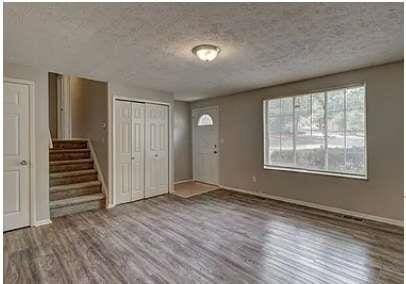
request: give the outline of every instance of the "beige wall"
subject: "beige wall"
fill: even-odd
[[[160,102],[169,104],[170,115],[169,119],[170,123],[169,132],[169,156],[170,170],[169,177],[170,191],[173,190],[172,184],[174,180],[174,168],[173,125],[174,125],[173,116],[174,101],[173,94],[165,92],[147,89],[121,82],[115,81],[109,81],[108,84],[109,117],[110,124],[109,125],[109,155],[110,161],[113,161],[113,106],[114,98],[120,97],[121,98],[127,98],[135,100],[154,102]],[[109,162],[109,192],[108,200],[109,206],[113,205],[112,193],[113,187],[113,162]]]
[[[49,151],[48,147],[49,139],[49,106],[48,101],[49,97],[48,90],[48,70],[43,70],[39,68],[10,63],[4,63],[4,76],[6,77],[32,81],[35,83],[35,117],[36,133],[35,137],[36,147],[36,160],[33,162],[36,169],[36,182],[35,186],[36,202],[36,220],[39,222],[49,219]],[[113,96],[121,96],[156,101],[169,102],[171,111],[173,108],[173,94],[145,89],[116,82],[108,82],[108,111],[102,111],[108,113],[108,117],[111,122],[112,116],[112,108]],[[112,162],[112,129],[108,123],[108,156]],[[172,172],[170,174],[170,183],[173,183],[173,146],[170,142],[170,160]],[[106,180],[112,176],[112,170],[111,163],[108,163],[108,175],[105,176]],[[112,179],[108,180],[108,186],[111,191]],[[172,129],[170,129],[170,141],[173,141],[172,134]],[[173,116],[169,117],[172,121]],[[110,198],[111,194],[107,197]]]
[[[175,182],[192,179],[193,175],[192,168],[192,159],[191,124],[190,103],[187,102],[175,101],[174,106],[174,146],[175,162],[174,160],[175,167],[174,171],[175,177]]]
[[[49,91],[49,127],[52,139],[53,138],[57,138],[58,118],[58,107],[57,102],[58,104],[57,95],[57,78],[58,74],[54,73],[49,73],[49,87],[48,85]]]
[[[85,79],[73,76],[70,76],[71,113],[71,120],[72,138],[83,138],[90,139],[98,160],[104,180],[108,185],[108,134],[107,130],[108,114],[108,104],[107,83]]]
[[[49,161],[48,145],[49,139],[48,108],[48,72],[43,70],[26,66],[15,64],[4,63],[4,73],[5,77],[33,81],[35,84],[35,125],[36,129],[35,142],[36,151],[35,156],[35,161],[31,161],[35,168],[35,175],[36,215],[35,217],[36,221],[43,221],[49,219]]]
[[[220,130],[223,141],[220,163],[220,181],[223,185],[261,192],[279,196],[341,208],[393,219],[403,220],[403,62],[386,65],[328,76],[300,82],[282,85],[249,92],[192,103],[192,108],[211,105],[220,105]],[[266,170],[262,168],[263,145],[262,122],[262,99],[273,97],[295,95],[318,89],[358,82],[367,82],[368,166],[369,180],[365,181],[308,174]],[[21,65],[4,63],[4,73],[6,77],[35,81],[36,157],[36,219],[40,221],[49,218],[49,178],[48,131],[49,127],[48,116],[48,71]],[[109,82],[108,87],[109,118],[111,119],[113,96],[122,96],[168,102],[173,110],[173,95],[168,93],[148,90],[115,82]],[[258,179],[256,183],[252,182],[253,175]],[[110,128],[109,141],[113,140]],[[108,173],[112,175],[111,162]],[[174,174],[172,170],[171,177],[173,182]],[[172,169],[175,167],[171,158]],[[109,149],[111,156],[112,150],[111,145]],[[111,188],[112,180],[108,182]]]
[[[221,146],[220,167],[220,181],[222,185],[308,202],[349,210],[391,219],[403,220],[403,99],[403,62],[337,74],[243,93],[196,102],[192,104],[192,108],[213,105],[220,105],[220,136],[224,140]],[[263,169],[263,128],[262,99],[302,94],[314,90],[361,82],[365,82],[367,90],[366,100],[367,110],[368,181],[300,173]],[[253,183],[252,176],[256,177],[257,181]]]

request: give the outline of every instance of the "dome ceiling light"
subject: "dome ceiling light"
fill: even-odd
[[[200,60],[204,61],[209,62],[215,59],[220,52],[221,51],[219,47],[212,45],[206,44],[202,44],[204,45],[199,45],[193,48],[192,51]]]

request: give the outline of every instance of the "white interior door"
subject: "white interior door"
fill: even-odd
[[[116,203],[122,203],[131,201],[132,173],[132,107],[131,102],[120,101],[116,101],[115,104],[115,166],[115,195]]]
[[[29,159],[30,155],[29,118],[30,89],[29,85],[9,82],[4,82],[4,107],[3,111],[4,143],[3,149],[4,155],[3,213],[4,231],[10,230],[30,225],[30,163]]]
[[[57,109],[58,117],[58,124],[57,135],[58,139],[71,139],[71,122],[70,89],[70,76],[62,75],[57,75],[57,101],[58,111]]]
[[[145,197],[152,197],[161,194],[168,193],[169,187],[169,183],[168,164],[169,160],[168,141],[168,106],[155,104],[146,104],[146,136],[145,177]]]
[[[219,130],[218,107],[208,107],[210,108],[195,109],[193,112],[193,126],[194,130],[193,145],[193,150],[194,178],[195,180],[211,184],[219,184],[218,176],[219,168]]]
[[[144,198],[145,178],[144,179],[145,166],[144,162],[145,150],[145,103],[131,103],[132,109],[132,171],[132,195],[131,200],[133,201],[138,200]]]

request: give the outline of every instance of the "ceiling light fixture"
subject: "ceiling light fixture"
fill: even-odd
[[[220,52],[221,51],[219,47],[213,45],[205,44],[204,45],[200,45],[193,48],[192,51],[200,60],[208,62],[214,60]]]

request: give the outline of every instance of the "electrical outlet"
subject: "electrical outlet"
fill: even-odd
[[[257,181],[256,176],[252,176],[252,181],[255,182]]]

